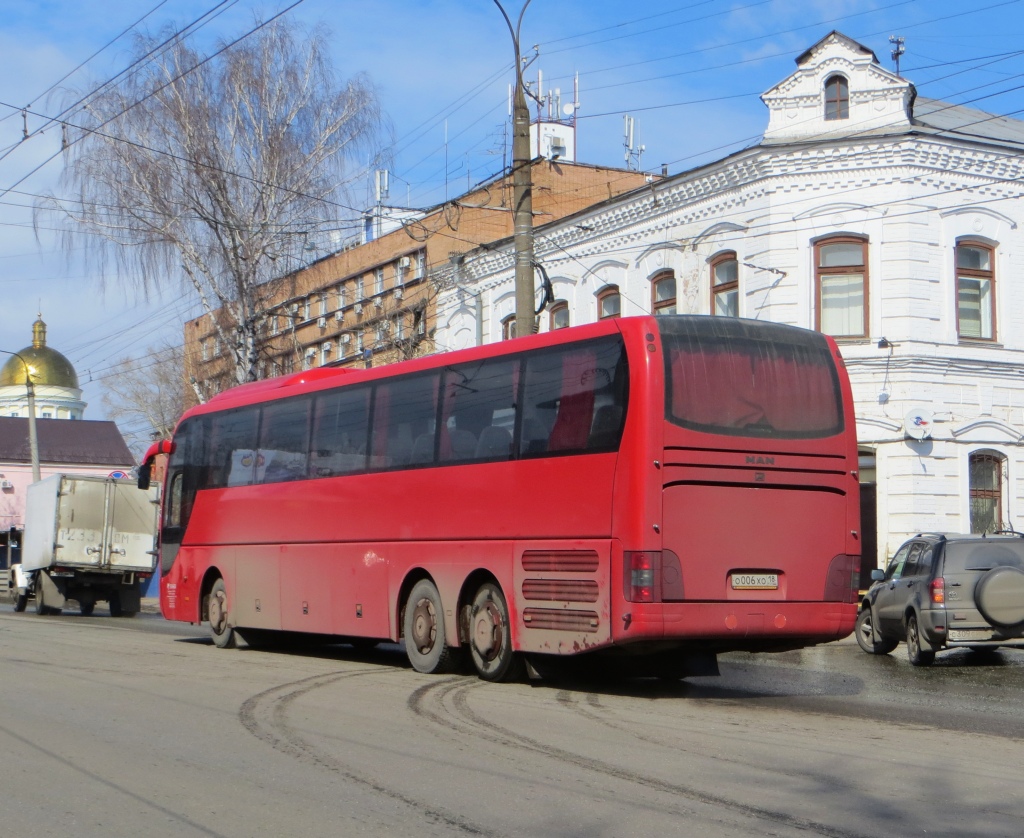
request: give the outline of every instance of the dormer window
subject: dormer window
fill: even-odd
[[[849,119],[849,94],[848,83],[845,77],[838,75],[833,75],[826,80],[824,88],[825,96],[825,117],[826,121]]]

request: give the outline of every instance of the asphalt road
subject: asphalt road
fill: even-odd
[[[0,604],[0,755],[0,830],[8,836],[189,836],[650,836],[1015,836],[1024,835],[1024,652],[1002,651],[984,659],[966,652],[940,654],[932,669],[910,668],[903,647],[881,659],[863,654],[852,640],[775,656],[729,655],[722,659],[722,677],[693,679],[672,686],[656,682],[486,684],[470,676],[425,677],[410,670],[396,646],[361,654],[343,646],[288,652],[215,649],[199,629],[144,614],[133,620],[18,614]]]

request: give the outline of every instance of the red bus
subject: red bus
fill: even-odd
[[[217,646],[266,641],[276,632],[301,632],[361,642],[400,641],[418,672],[452,671],[467,652],[482,679],[518,678],[525,658],[549,669],[558,656],[627,657],[668,673],[715,672],[718,652],[790,650],[847,636],[855,625],[859,561],[857,452],[850,385],[836,344],[826,335],[780,324],[702,316],[661,316],[616,319],[360,371],[322,368],[234,388],[185,413],[172,439],[151,449],[169,451],[161,532],[161,610],[170,621],[207,622]]]

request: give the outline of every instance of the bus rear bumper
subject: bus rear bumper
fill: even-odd
[[[793,648],[841,639],[850,635],[854,629],[857,613],[857,604],[836,602],[810,603],[744,601],[708,603],[661,603],[655,604],[623,603],[623,615],[612,628],[614,644],[657,640],[668,641],[692,641],[713,646],[723,651],[740,650],[758,651],[773,648]]]

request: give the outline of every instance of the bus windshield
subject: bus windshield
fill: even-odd
[[[841,392],[835,364],[825,339],[819,334],[777,324],[708,317],[704,318],[673,318],[658,322],[665,350],[666,386],[666,420],[688,429],[724,435],[785,439],[828,437],[844,431]]]

